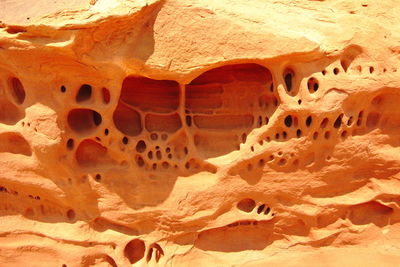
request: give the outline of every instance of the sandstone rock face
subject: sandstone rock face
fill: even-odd
[[[351,1],[337,0],[315,1],[174,0],[158,1],[89,0],[51,1],[4,0],[0,2],[0,253],[0,266],[322,266],[398,266],[400,259],[400,74],[400,8],[397,1]]]

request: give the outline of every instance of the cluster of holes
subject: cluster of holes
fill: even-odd
[[[317,79],[313,77],[309,78],[309,79],[307,83],[307,86],[310,93],[314,93],[318,91],[319,87],[319,83]]]
[[[120,138],[122,145],[135,147],[136,152],[134,158],[139,167],[147,166],[154,170],[170,168],[172,159],[176,159],[172,152],[176,148],[169,146],[163,148],[161,143],[153,144],[146,144],[143,136],[140,141],[131,140],[131,136],[138,136],[144,128],[147,130],[150,143],[154,141],[168,141],[168,132],[173,133],[181,127],[180,117],[176,113],[179,103],[180,94],[178,82],[164,80],[160,81],[142,77],[135,77],[129,76],[124,81],[118,106],[113,115],[114,122],[119,130],[125,134]],[[194,139],[194,145],[200,147],[202,142],[214,145],[219,142],[212,142],[212,137],[204,139],[204,135],[208,135],[215,130],[220,131],[221,129],[260,126],[269,124],[269,117],[262,115],[250,116],[246,114],[238,116],[229,114],[216,116],[215,109],[223,107],[221,96],[225,89],[221,84],[248,81],[263,82],[268,81],[268,70],[257,67],[253,64],[225,66],[202,74],[185,87],[186,91],[185,108],[185,122],[188,127],[195,130]],[[331,139],[334,135],[328,125],[332,124],[334,129],[342,128],[343,113],[334,119],[325,118],[321,120],[319,128],[323,131],[307,131],[311,126],[313,119],[311,115],[306,118],[305,127],[300,126],[297,116],[290,114],[283,119],[283,124],[272,136],[268,136],[259,141],[260,145],[273,139],[278,140],[284,140],[295,137],[299,138],[309,133],[313,140]],[[102,122],[102,116],[94,110],[81,108],[71,110],[68,115],[68,121],[70,128],[79,133],[86,133],[90,130],[97,128]],[[93,90],[90,85],[84,84],[79,89],[74,99],[79,103],[89,100]],[[293,90],[295,83],[295,73],[291,67],[284,70],[283,76],[285,85],[288,92]],[[271,104],[276,109],[279,100],[272,94],[259,97],[259,107],[263,108]],[[310,77],[306,83],[311,94],[319,90],[319,81],[314,77]],[[188,169],[199,166],[194,159],[185,159],[184,167]],[[236,134],[237,139],[242,143],[246,143],[248,131]],[[110,101],[110,95],[107,89],[102,88],[103,99],[106,104]],[[66,143],[68,150],[74,150],[74,141],[71,137]],[[152,93],[162,96],[154,106]],[[342,72],[337,66],[331,70],[335,76]],[[348,67],[348,62],[340,61],[345,73]],[[283,158],[276,163],[281,166],[286,165],[287,160]],[[249,70],[262,73],[251,77]],[[274,87],[272,82],[268,84],[270,91],[274,93]],[[341,138],[347,137],[347,131],[341,131]],[[209,100],[204,101],[206,94],[214,97]],[[198,135],[203,129],[207,129],[206,134]],[[374,67],[369,67],[370,73],[374,73]],[[104,131],[104,135],[109,135],[107,127]],[[66,93],[66,87],[62,86],[61,91]],[[223,78],[220,73],[229,73]],[[323,69],[322,74],[326,75],[327,71]],[[362,114],[357,121],[358,126]],[[186,146],[184,153],[188,155]],[[223,135],[221,141],[227,138]],[[250,150],[255,151],[254,145]],[[301,105],[301,98],[297,101]],[[100,142],[99,136],[95,138]],[[235,148],[240,148],[238,143]],[[173,125],[171,129],[169,125]],[[121,150],[125,151],[125,147]]]
[[[318,128],[322,130],[322,134],[317,130],[313,131],[311,128],[313,123],[316,118],[311,115],[307,116],[305,120],[305,127],[301,127],[295,130],[295,134],[298,138],[308,129],[307,133],[311,134],[313,140],[316,140],[320,138],[327,140],[332,137],[332,130],[333,128],[338,135],[337,136],[343,139],[347,137],[349,128],[353,126],[362,127],[364,112],[361,110],[355,120],[352,115],[345,120],[343,113],[338,114],[332,121],[327,117],[319,118]],[[272,153],[266,158],[260,158],[258,164],[262,169],[266,163],[270,164],[275,163],[279,166],[285,166],[289,162],[287,158],[282,157],[283,153],[280,150],[275,157]],[[288,132],[283,131],[275,134],[275,140],[279,140],[281,138],[288,138],[289,129],[300,124],[297,117],[288,114],[283,120],[283,125],[288,128]],[[373,112],[371,112],[368,117],[365,123],[367,127],[372,125],[376,126],[376,122],[379,118],[379,114],[377,115]],[[305,166],[311,166],[315,159],[314,153],[310,153],[305,160]],[[298,166],[300,160],[295,158],[292,152],[289,157],[293,158],[292,163],[293,165]],[[272,140],[268,135],[264,140],[260,140],[259,143],[262,147],[265,141],[269,142]],[[247,163],[247,171],[253,171],[253,163]],[[250,146],[250,151],[255,152],[255,146]],[[327,160],[331,160],[331,157],[327,155]]]
[[[0,193],[8,193],[14,195],[18,195],[19,193],[17,191],[7,188],[4,186],[0,186]]]
[[[340,65],[345,73],[347,72],[350,65],[351,60],[344,58],[340,60]],[[340,74],[341,71],[340,68],[336,67],[332,69],[332,73],[336,76],[336,75]],[[373,74],[375,72],[375,68],[372,66],[368,66],[368,72],[369,74]],[[354,68],[360,73],[362,72],[362,67],[363,66],[359,65]],[[325,69],[321,71],[322,75],[324,76],[328,74],[328,71]],[[383,72],[385,72],[388,70],[385,68],[384,67]]]
[[[40,196],[38,196],[28,195],[29,198],[36,200],[40,200],[41,199]]]
[[[380,113],[371,110],[366,117],[363,110],[355,114],[355,116],[351,115],[345,116],[342,112],[332,119],[326,117],[318,118],[311,115],[307,116],[305,120],[305,126],[301,132],[300,128],[296,130],[296,136],[298,137],[307,129],[313,140],[328,140],[334,136],[338,138],[346,139],[350,130],[354,130],[350,133],[354,136],[360,134],[362,130],[371,129],[377,126],[381,117]],[[258,166],[263,167],[267,162],[271,165],[274,161],[279,166],[283,166],[288,164],[288,159],[282,157],[283,154],[280,150],[275,157],[272,153],[269,157],[259,159]],[[295,117],[292,115],[287,115],[283,120],[283,125],[289,129],[294,126]],[[304,162],[305,166],[311,166],[315,159],[315,153],[311,152],[305,158]],[[292,161],[292,165],[299,166],[299,159],[295,159],[293,152],[289,156],[295,160]],[[253,171],[253,163],[247,163],[247,171]],[[317,123],[317,130],[312,130],[311,128],[315,120]],[[372,105],[373,103],[379,101],[379,96],[374,98],[371,102]],[[327,162],[331,160],[331,156],[327,154],[326,158]],[[272,138],[268,137],[265,137],[265,141],[270,142]],[[255,147],[251,145],[250,150],[255,153]],[[262,147],[264,140],[260,140],[259,143]],[[275,137],[277,141],[279,138],[279,132]]]
[[[293,79],[295,75],[294,71],[291,69],[289,68],[284,71],[284,81],[286,86],[286,90],[290,93],[293,87]]]
[[[254,127],[259,127],[268,124],[270,116],[274,113],[279,103],[277,93],[274,87],[271,72],[265,67],[255,64],[238,64],[236,65],[229,65],[209,70],[197,77],[185,86],[185,121],[189,131],[193,134],[194,144],[200,154],[206,157],[213,157],[228,153],[234,150],[240,149],[240,144],[245,142],[247,136]],[[232,97],[232,96],[241,95],[237,98]],[[248,90],[243,90],[243,88],[248,88]],[[258,102],[258,106],[253,105]],[[248,112],[251,108],[252,112]]]
[[[173,159],[174,157],[172,149],[168,145],[165,149],[161,149],[160,145],[156,145],[150,149],[144,140],[139,140],[135,146],[135,151],[137,152],[136,157],[136,162],[139,167],[143,167],[147,165],[153,170],[162,170],[162,169],[166,170],[170,168],[171,164],[169,161]],[[185,157],[189,152],[187,147],[184,147],[183,150]],[[174,167],[178,169],[178,165],[175,164]],[[156,138],[151,138],[152,140],[156,140]],[[123,142],[124,144],[128,144],[128,142]]]
[[[86,133],[97,128],[102,122],[102,117],[100,113],[94,110],[86,108],[77,108],[69,111],[67,117],[67,121],[70,128],[74,131],[78,133]],[[83,84],[79,89],[75,97],[75,102],[80,103],[85,102],[91,99],[93,91],[92,86],[87,84]],[[110,102],[110,93],[108,89],[102,87],[101,91],[104,103],[107,104]],[[67,143],[67,148],[71,150],[73,149],[73,140],[69,139]],[[63,85],[59,88],[62,93],[66,93],[67,89],[65,85]]]
[[[283,124],[288,130],[282,130],[275,133],[274,138],[276,141],[281,139],[285,140],[291,137],[295,137],[299,138],[304,135],[306,129],[310,128],[313,122],[313,116],[311,115],[307,116],[305,123],[305,128],[300,126],[300,122],[297,116],[291,115],[287,115],[283,120]],[[321,130],[326,130],[323,135],[325,139],[329,139],[331,135],[330,129],[327,129],[329,124],[329,118],[326,117],[321,120],[319,127]],[[338,129],[342,126],[343,112],[337,116],[332,125],[334,129]],[[260,140],[260,145],[262,145],[263,141],[270,142],[272,137],[266,136],[264,140]],[[316,130],[312,135],[314,140],[318,139],[319,134]],[[252,152],[256,151],[252,145],[250,148]],[[293,129],[295,130],[290,130]]]
[[[145,111],[156,109],[161,112],[173,110],[177,108],[177,103],[172,103],[178,100],[177,95],[173,92],[176,88],[176,81],[174,84],[164,81],[156,81],[145,78],[141,78],[137,79],[128,77],[124,82],[122,95],[120,101],[126,101],[119,104],[130,110],[126,103],[130,105],[135,106]],[[155,162],[149,164],[153,170],[160,169],[167,169],[171,166],[168,161],[175,157],[172,152],[179,152],[168,147],[162,150],[158,144],[152,148],[147,146],[144,140],[139,140],[134,147],[138,154],[134,157],[138,166],[143,167],[146,163],[144,158],[141,154],[147,153],[149,160],[153,158]],[[88,134],[94,131],[102,122],[102,116],[97,111],[86,108],[76,108],[69,111],[67,118],[68,126],[75,132],[81,134]],[[146,121],[145,129],[158,129],[160,124],[166,132],[164,133],[151,132],[149,136],[152,142],[161,141],[166,142],[168,138],[168,132],[176,131],[180,127],[180,123],[176,124],[176,115],[164,117],[150,114],[145,115]],[[141,126],[138,127],[132,120],[132,114],[125,112],[124,108],[119,107],[114,113],[114,121],[118,129],[125,127],[122,131],[126,135],[121,138],[122,145],[130,145],[130,137],[138,134],[142,131]],[[152,90],[159,94],[165,94],[156,87],[163,83],[166,82],[172,88],[171,95],[167,92],[165,97],[169,99],[160,101],[160,106],[152,105],[147,98],[151,97],[148,92],[143,92],[134,88],[133,92],[129,86],[140,84],[152,87]],[[90,150],[101,150],[101,145],[92,141],[90,146],[88,138],[80,143],[76,152],[76,156],[77,160],[80,165],[86,165],[87,161],[94,161],[95,159],[83,159],[86,157],[94,157],[93,153],[89,154]],[[78,103],[83,103],[87,101],[91,98],[93,90],[91,86],[87,84],[83,84],[76,93],[75,100]],[[108,90],[103,87],[102,91],[104,103],[110,103],[110,94]],[[75,144],[74,138],[69,138],[66,142],[67,149],[71,151],[74,150]],[[149,101],[142,102],[131,96],[141,95],[143,93],[148,94],[143,97]],[[60,91],[64,93],[68,90],[62,85]],[[184,146],[183,152],[186,156],[189,150]],[[104,135],[109,135],[109,130],[107,127],[104,131]],[[176,128],[171,128],[171,123],[177,125]],[[100,137],[95,137],[96,141],[101,141]],[[128,147],[123,147],[124,152]],[[80,155],[82,151],[86,155]],[[179,167],[175,163],[175,168]],[[92,165],[96,163],[87,163]]]
[[[102,115],[98,112],[92,109],[86,108],[74,108],[67,113],[67,121],[69,128],[79,135],[86,135],[92,133],[102,124],[103,120]],[[96,164],[96,152],[99,152],[98,157],[104,156],[103,146],[92,140],[86,139],[79,143],[79,145],[76,151],[76,159],[78,163],[83,166],[85,165]],[[83,104],[88,103],[91,98],[92,98],[93,90],[92,86],[88,84],[82,84],[79,88],[75,96],[75,101],[79,104]],[[109,90],[103,87],[100,92],[102,95],[102,100],[104,104],[110,103],[111,96]],[[66,145],[67,150],[72,151],[75,149],[75,138],[67,138]],[[67,93],[67,88],[63,84],[60,88],[61,93]],[[103,134],[108,135],[109,134],[109,130],[105,129]],[[101,141],[100,137],[96,137],[96,141]]]
[[[254,200],[250,198],[246,198],[241,200],[237,203],[237,208],[242,211],[247,213],[251,213],[256,207],[257,206],[255,200]],[[265,204],[262,204],[258,206],[256,210],[257,214],[262,214],[267,215],[271,212],[271,208],[269,207]],[[271,215],[274,216],[274,214]]]
[[[0,186],[0,193],[7,193],[16,196],[20,196],[20,194],[16,191],[11,189],[4,186]],[[75,216],[75,211],[72,209],[68,209],[65,214],[66,217],[71,221],[75,219],[76,215]],[[33,200],[41,200],[41,197],[37,195],[35,196],[30,194],[25,196]],[[32,208],[28,208],[25,213],[28,216],[33,216],[34,214],[34,212]],[[42,205],[40,205],[40,210],[41,210],[43,215],[47,215],[46,214],[44,211],[44,206]]]

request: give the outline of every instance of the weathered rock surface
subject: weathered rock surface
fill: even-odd
[[[4,0],[0,4],[0,266],[157,266],[365,266],[398,266],[400,259],[400,78],[398,69],[400,58],[400,7],[396,1],[243,1],[170,0],[162,1],[92,0],[46,1]]]

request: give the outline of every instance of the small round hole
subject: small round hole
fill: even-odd
[[[335,75],[339,74],[340,71],[339,68],[334,68],[333,72]]]
[[[63,94],[64,93],[66,92],[66,88],[63,84],[60,88],[60,90]]]
[[[69,220],[74,220],[75,218],[75,214],[74,210],[70,209],[67,211],[67,216]]]
[[[70,150],[72,150],[74,146],[74,141],[71,137],[69,140],[68,138],[67,144],[67,148]]]
[[[257,213],[260,214],[264,211],[265,205],[266,204],[263,204],[259,206],[257,210]]]
[[[147,146],[146,147],[146,143],[142,140],[138,141],[138,142],[136,146],[136,151],[140,153],[144,152],[145,151]]]
[[[351,125],[353,122],[353,117],[351,116],[348,120],[347,125],[350,126],[351,126]]]
[[[108,89],[103,87],[102,89],[103,101],[106,105],[107,104],[110,102],[110,93]]]
[[[306,126],[309,127],[311,126],[312,122],[312,116],[311,115],[307,117],[306,122]]]
[[[90,99],[92,92],[92,87],[90,85],[86,84],[85,84],[81,86],[76,96],[76,102],[82,102],[87,100]]]
[[[374,67],[371,66],[370,68],[369,66],[369,71],[371,75],[374,71]]]
[[[250,171],[253,169],[252,163],[251,165],[250,162],[247,166],[247,170]]]
[[[284,119],[284,122],[287,127],[291,127],[292,125],[293,119],[292,121],[292,117],[293,116],[289,115]]]
[[[283,158],[279,160],[278,163],[279,166],[282,166],[286,164],[286,159]]]
[[[264,159],[260,159],[258,163],[259,166],[262,167],[265,165],[265,160]]]
[[[157,140],[158,139],[158,135],[156,133],[152,133],[150,136],[151,140]]]
[[[165,169],[168,169],[169,167],[169,163],[165,161],[162,163],[162,167]]]
[[[284,79],[287,91],[290,92],[292,90],[292,86],[294,74],[293,70],[289,69],[287,69],[286,71],[285,69]]]
[[[341,125],[342,124],[342,120],[343,114],[340,114],[337,118],[334,123],[334,128],[338,129]]]
[[[136,161],[139,167],[143,167],[145,163],[142,157],[138,156],[136,159]]]
[[[327,125],[329,121],[329,119],[328,118],[324,118],[321,123],[320,126],[321,128],[325,128]]]
[[[315,93],[319,88],[319,84],[317,79],[313,77],[312,77],[308,80],[307,85],[308,89],[310,93]]]

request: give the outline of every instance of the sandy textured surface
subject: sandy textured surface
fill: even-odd
[[[204,266],[399,266],[400,256],[400,25],[398,1],[291,1],[199,0],[135,1],[87,0],[52,1],[0,0],[0,266]]]

